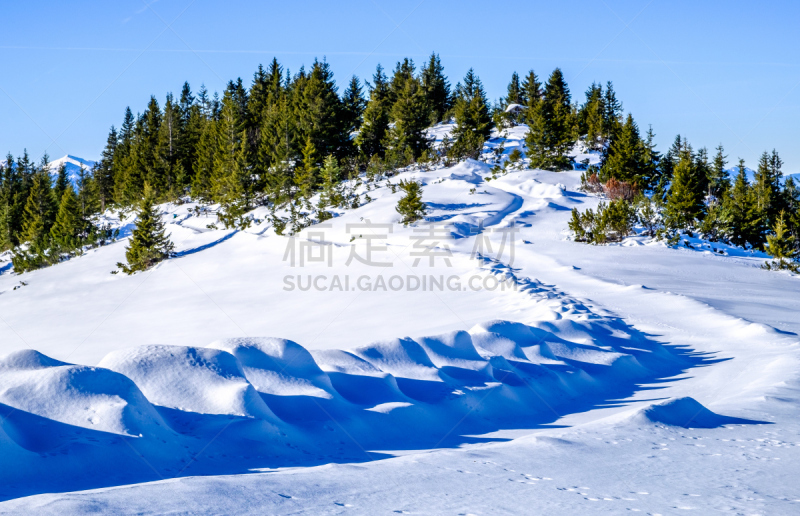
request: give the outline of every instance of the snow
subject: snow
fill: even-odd
[[[572,242],[566,229],[571,208],[595,207],[601,198],[578,191],[580,171],[512,170],[495,178],[488,164],[471,160],[448,168],[405,171],[387,181],[412,178],[422,181],[428,221],[448,224],[432,245],[450,252],[419,260],[413,238],[427,231],[425,222],[403,227],[394,208],[400,196],[383,181],[368,193],[375,200],[355,210],[337,210],[327,227],[311,226],[294,238],[275,235],[262,207],[252,214],[259,221],[243,232],[208,228],[214,217],[196,216],[193,203],[161,206],[179,256],[133,277],[110,273],[124,256],[125,239],[53,267],[16,277],[0,262],[0,267],[0,405],[0,513],[256,513],[365,514],[676,513],[796,514],[800,498],[795,479],[800,471],[798,277],[762,270],[763,255],[728,245],[712,251],[699,241],[677,250],[637,234],[618,245],[593,246]],[[392,281],[439,275],[459,279],[458,289],[389,289]],[[319,238],[333,257],[292,267],[285,252]],[[523,145],[525,126],[493,134],[486,155],[502,143],[504,156]],[[367,254],[368,236],[383,233],[373,258],[393,265],[379,268],[348,257]],[[312,275],[328,290],[285,289],[286,274],[305,284]],[[468,280],[475,277],[482,286],[496,280],[508,288],[470,290]],[[128,235],[133,216],[106,215]],[[502,241],[512,223],[518,229],[513,252]],[[440,123],[431,132],[439,142],[452,126]],[[577,146],[576,161],[599,159]],[[367,276],[370,289],[354,287],[360,276]],[[338,277],[353,289],[334,289]]]
[[[49,168],[50,172],[54,179],[58,174],[59,169],[63,164],[66,168],[67,176],[73,185],[76,185],[79,177],[80,170],[83,169],[88,175],[91,171],[97,162],[70,155],[65,155],[65,156],[51,162]]]

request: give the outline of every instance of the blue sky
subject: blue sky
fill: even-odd
[[[438,52],[453,85],[473,66],[493,100],[503,95],[511,73],[532,70],[545,77],[558,65],[564,72],[574,97],[582,101],[586,88],[594,81],[612,80],[626,111],[631,112],[643,130],[652,123],[662,152],[680,132],[697,148],[724,143],[730,162],[741,156],[752,167],[763,150],[776,148],[785,160],[785,172],[800,172],[800,101],[800,41],[796,36],[800,2],[617,0],[534,1],[506,3],[435,0],[358,0],[349,2],[311,1],[277,2],[185,0],[90,2],[13,2],[3,1],[0,35],[0,152],[18,154],[26,147],[37,160],[46,149],[53,159],[68,153],[91,159],[99,157],[110,125],[119,125],[126,105],[140,112],[152,93],[162,102],[168,90],[177,94],[186,79],[196,92],[202,82],[212,91],[222,90],[227,80],[241,76],[248,85],[258,64],[267,63],[275,56],[293,71],[325,55],[342,87],[352,74],[370,78],[378,62],[390,70],[403,55],[422,63],[432,50]]]

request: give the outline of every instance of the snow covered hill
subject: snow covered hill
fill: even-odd
[[[800,491],[793,480],[800,472],[800,333],[798,277],[762,270],[763,255],[739,249],[674,249],[637,235],[617,245],[593,246],[572,242],[566,229],[571,208],[593,207],[602,199],[579,191],[579,173],[516,169],[502,175],[477,160],[451,166],[408,170],[358,190],[372,201],[291,236],[276,235],[265,207],[254,210],[252,227],[241,231],[216,229],[214,216],[195,210],[195,203],[161,206],[178,256],[134,277],[111,273],[124,256],[125,239],[56,266],[17,276],[0,261],[0,489],[0,513],[146,513],[471,514],[684,513],[795,514],[800,506]],[[399,179],[420,180],[428,210],[426,221],[403,227],[396,211]],[[523,143],[524,125],[490,140],[486,156],[502,144],[505,156]],[[131,214],[107,215],[126,234],[135,222]],[[451,129],[441,124],[431,132],[440,140]]]

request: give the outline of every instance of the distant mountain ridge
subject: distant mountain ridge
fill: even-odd
[[[67,175],[70,181],[74,184],[76,184],[81,168],[88,172],[92,170],[96,163],[95,161],[85,159],[71,155],[68,155],[53,161],[49,164],[49,169],[52,176],[57,176],[59,170],[62,165],[66,166]]]

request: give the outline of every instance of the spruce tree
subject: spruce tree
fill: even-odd
[[[158,154],[159,148],[159,135],[163,119],[163,115],[156,97],[152,96],[142,117],[136,140],[134,165],[135,171],[133,175],[136,179],[129,184],[129,197],[132,202],[142,197],[145,182],[149,182],[157,198],[161,198],[167,194],[168,172]]]
[[[320,174],[322,178],[321,192],[317,208],[320,221],[324,221],[332,216],[325,210],[329,207],[336,206],[342,202],[341,194],[339,190],[339,183],[341,171],[338,165],[336,158],[332,155],[328,155],[325,159]]]
[[[536,106],[543,96],[542,85],[538,77],[533,70],[530,70],[524,79],[521,85],[521,104],[527,106],[530,112],[531,108]]]
[[[358,78],[353,75],[347,88],[343,93],[342,102],[343,106],[342,121],[344,128],[348,135],[358,130],[361,125],[361,120],[366,104],[366,99],[364,98],[362,86]]]
[[[390,124],[390,114],[389,85],[380,65],[378,65],[373,80],[370,91],[370,97],[363,115],[363,122],[359,133],[356,139],[356,143],[363,154],[368,158],[376,155],[383,157],[385,151],[384,140]]]
[[[389,85],[389,96],[392,107],[397,100],[407,81],[414,80],[415,76],[415,65],[412,59],[408,58],[404,58],[403,61],[398,61]]]
[[[111,165],[113,172],[113,181],[114,187],[113,194],[114,202],[124,205],[128,203],[125,184],[127,179],[127,172],[132,160],[131,152],[132,150],[135,126],[135,120],[130,107],[127,107],[118,136],[118,140],[113,153],[113,161]]]
[[[319,153],[311,138],[307,136],[305,145],[303,149],[303,166],[295,172],[295,182],[303,198],[307,201],[313,195],[313,191],[318,182],[319,176],[319,170],[318,166],[320,161]]]
[[[607,140],[613,140],[619,133],[622,127],[622,120],[623,110],[621,102],[618,101],[611,81],[607,81],[603,102],[604,110],[604,118],[605,136]]]
[[[47,248],[49,231],[53,221],[54,211],[54,202],[49,173],[45,167],[36,172],[33,178],[33,182],[25,205],[24,212],[22,230],[20,241],[29,243],[31,247],[42,251]]]
[[[80,218],[84,223],[88,221],[89,217],[99,211],[100,203],[97,191],[97,182],[95,178],[98,167],[96,163],[92,173],[88,172],[84,167],[80,167],[76,181],[77,197]]]
[[[430,115],[428,106],[422,86],[416,78],[412,77],[403,81],[403,87],[396,94],[396,98],[391,111],[391,117],[394,124],[388,135],[390,146],[397,156],[405,154],[408,149],[416,160],[429,146],[426,131],[430,121]]]
[[[781,184],[782,174],[781,169],[783,162],[774,149],[771,154],[764,152],[760,158],[758,167],[755,172],[753,188],[756,201],[756,206],[765,228],[770,227],[774,225],[780,212],[785,209],[781,191]]]
[[[20,166],[15,161],[12,155],[9,153],[6,158],[6,164],[4,168],[2,187],[2,201],[8,211],[6,222],[11,243],[15,246],[19,244],[19,237],[21,233],[24,209],[30,187],[26,187],[26,182]]]
[[[412,223],[423,218],[426,212],[426,205],[422,201],[422,191],[420,182],[410,180],[401,180],[399,184],[400,189],[403,191],[404,195],[399,201],[396,208],[397,212],[402,215],[402,223],[405,225]]]
[[[485,92],[478,77],[471,68],[465,76],[463,85],[456,92],[457,98],[454,106],[456,126],[451,135],[455,140],[454,147],[456,154],[478,159],[482,150],[485,141],[489,138],[493,125]]]
[[[720,144],[716,149],[716,153],[712,161],[709,179],[709,187],[708,191],[709,195],[717,199],[721,199],[723,195],[730,187],[730,179],[728,173],[725,169],[727,155],[724,155],[724,147]]]
[[[116,130],[113,125],[109,132],[105,148],[102,152],[101,157],[94,174],[95,182],[97,189],[97,194],[100,205],[101,212],[105,212],[106,208],[113,202],[114,182],[114,159],[118,142],[118,138]]]
[[[222,107],[219,120],[216,124],[216,148],[214,152],[213,165],[210,181],[211,194],[214,201],[223,204],[229,205],[244,197],[247,192],[249,175],[246,168],[244,135],[245,137],[244,121],[240,103],[237,97],[237,85],[231,81],[228,86],[222,101]]]
[[[765,268],[779,270],[789,270],[796,273],[800,268],[798,261],[800,258],[800,253],[796,244],[795,238],[788,230],[787,226],[784,221],[784,212],[781,212],[776,219],[773,229],[773,233],[766,236],[768,254],[773,257],[773,261],[765,263]]]
[[[177,144],[178,149],[177,162],[181,165],[177,168],[182,175],[176,176],[176,182],[181,194],[192,184],[194,176],[194,165],[198,158],[198,144],[207,119],[203,112],[203,108],[198,99],[194,97],[188,83],[184,83],[179,103],[179,113],[180,129]]]
[[[15,245],[14,236],[12,232],[12,212],[11,207],[4,195],[0,200],[0,253],[12,249]]]
[[[707,148],[703,147],[696,152],[695,160],[696,172],[698,184],[697,188],[702,190],[703,197],[707,196],[708,194],[710,183],[710,179],[713,173],[711,164],[709,161]]]
[[[158,177],[151,177],[151,186],[155,186],[159,192],[163,193],[170,199],[181,195],[180,183],[183,176],[182,162],[179,155],[180,150],[179,143],[182,137],[182,124],[179,107],[175,102],[172,95],[168,93],[164,108],[158,134],[156,139],[155,160],[158,172]]]
[[[211,190],[211,186],[214,167],[215,155],[217,148],[217,135],[216,122],[212,120],[205,120],[203,124],[196,150],[196,159],[193,164],[193,177],[191,187],[191,193],[194,198],[199,200],[210,201],[212,197]]]
[[[759,245],[762,232],[763,232],[762,223],[757,211],[755,195],[746,178],[746,169],[744,160],[740,159],[738,166],[738,173],[732,186],[728,191],[722,205],[730,215],[733,234],[732,239],[735,244],[742,245],[749,243],[753,245]]]
[[[530,129],[526,138],[527,154],[531,161],[531,167],[549,170],[561,170],[569,168],[572,160],[568,155],[574,143],[573,134],[573,115],[569,90],[560,69],[556,68],[551,75],[545,88],[544,95],[541,101],[529,104],[528,116]]]
[[[437,54],[432,53],[427,64],[422,68],[420,77],[430,116],[430,126],[443,121],[452,106],[452,100],[451,96],[450,85],[444,73],[444,69]]]
[[[703,200],[703,190],[695,160],[692,155],[691,149],[687,147],[681,153],[680,159],[675,168],[665,210],[668,227],[676,229],[682,229],[692,227],[695,220],[702,215],[704,207]]]
[[[118,267],[127,274],[132,274],[138,271],[145,271],[157,263],[170,257],[175,247],[165,232],[165,225],[155,205],[154,195],[149,187],[145,190],[144,198],[140,202],[136,226],[132,233],[129,245],[126,249],[126,258],[127,264],[117,263]]]
[[[504,108],[512,104],[516,104],[523,105],[523,92],[519,76],[515,70],[512,74],[511,79],[507,87],[507,95],[502,99],[501,106]]]
[[[82,220],[77,195],[72,187],[68,187],[63,193],[60,202],[57,214],[53,225],[50,230],[50,234],[54,246],[57,251],[63,253],[69,253],[80,247],[80,234],[83,228]]]
[[[66,164],[62,163],[57,171],[56,180],[53,186],[53,195],[55,200],[60,200],[63,194],[70,186],[70,182],[69,178],[67,174]]]
[[[586,100],[580,111],[579,115],[581,128],[581,133],[586,135],[585,141],[587,146],[590,150],[602,150],[607,142],[606,137],[607,133],[605,121],[605,114],[604,99],[601,86],[594,82],[586,92]]]
[[[300,79],[302,91],[296,94],[297,102],[296,112],[298,128],[304,140],[309,137],[318,151],[324,155],[331,154],[342,157],[349,153],[351,142],[348,134],[343,130],[342,121],[343,108],[329,64],[325,61],[320,62],[315,60],[311,72],[306,79]]]
[[[634,121],[632,115],[629,114],[618,138],[612,140],[600,174],[603,181],[613,178],[618,180],[636,184],[641,188],[646,187],[650,181],[649,172],[646,161],[646,150],[639,134],[638,127]]]

